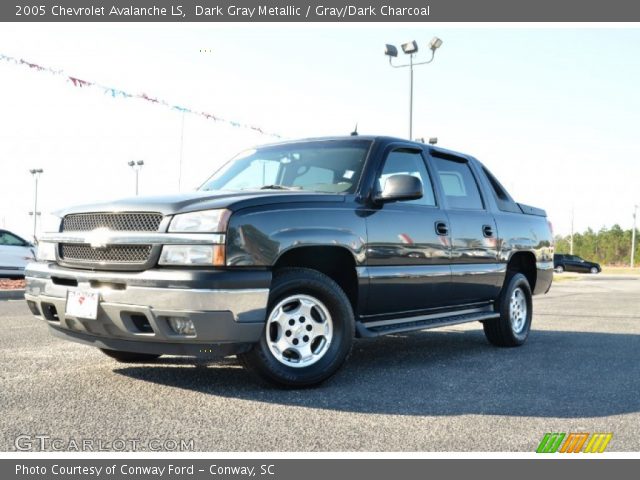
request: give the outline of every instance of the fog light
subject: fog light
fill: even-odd
[[[36,302],[29,300],[27,300],[27,303],[28,307],[32,313],[32,314],[36,316],[40,316],[40,311]]]
[[[182,317],[169,317],[169,323],[171,327],[174,332],[180,335],[188,335],[192,336],[196,334],[195,328],[193,323],[191,319]]]

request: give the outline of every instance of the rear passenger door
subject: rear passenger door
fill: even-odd
[[[448,228],[451,239],[451,266],[452,270],[451,301],[455,304],[463,304],[487,301],[497,297],[500,287],[498,252],[499,247],[497,226],[494,217],[488,209],[474,171],[466,158],[447,154],[433,153],[431,159],[449,220]]]
[[[367,266],[370,280],[369,293],[365,315],[391,315],[410,316],[426,309],[439,306],[446,302],[450,279],[448,236],[437,232],[437,224],[447,224],[446,214],[437,203],[432,180],[421,149],[392,146],[385,153],[383,163],[376,173],[374,192],[381,191],[387,178],[397,174],[407,174],[419,178],[423,187],[423,197],[419,199],[386,203],[374,206],[366,216],[368,238],[367,251]]]

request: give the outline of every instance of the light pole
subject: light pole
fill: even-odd
[[[636,215],[637,213],[638,205],[634,205],[633,221],[632,234],[631,257],[630,265],[632,269],[633,267],[634,269],[635,246],[636,230]]]
[[[141,169],[144,164],[144,161],[140,160],[136,161],[129,161],[128,164],[134,171],[135,173],[135,195],[138,196],[139,190],[139,173]]]
[[[38,183],[40,175],[43,173],[43,169],[40,168],[36,169],[30,169],[29,171],[32,175],[34,179],[35,183],[34,194],[34,205],[33,212],[29,213],[33,215],[33,236],[34,242],[37,242],[36,234],[37,222],[37,218],[40,213],[37,209],[38,195]]]
[[[573,255],[573,249],[574,241],[573,243],[574,237],[574,207],[572,207],[571,214],[571,226],[570,245],[570,254]]]
[[[413,108],[413,70],[414,66],[422,65],[430,63],[434,60],[435,52],[442,45],[443,41],[437,37],[433,37],[429,44],[431,55],[430,60],[414,63],[414,55],[416,55],[418,51],[418,45],[416,41],[413,41],[400,45],[404,53],[409,55],[410,59],[408,64],[396,65],[393,64],[393,58],[398,57],[398,50],[394,45],[386,44],[385,49],[385,53],[389,58],[390,65],[395,68],[400,68],[409,67],[410,71],[410,85],[409,108],[409,139],[412,140]]]

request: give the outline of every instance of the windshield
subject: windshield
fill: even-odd
[[[214,174],[199,190],[253,190],[262,189],[285,190],[299,190],[332,193],[353,193],[356,189],[370,144],[369,140],[338,140],[305,142],[263,147],[243,152],[235,157]]]

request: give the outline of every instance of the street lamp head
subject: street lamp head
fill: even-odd
[[[394,45],[388,44],[386,44],[385,47],[385,55],[389,56],[390,57],[397,57],[398,53],[397,49]]]
[[[43,173],[43,169],[30,169],[29,171],[30,173],[36,175],[34,174],[38,174]]]
[[[129,161],[128,164],[131,168],[132,167],[135,165],[135,162],[133,161]]]
[[[439,48],[440,48],[443,42],[440,38],[436,37],[433,37],[429,45],[430,49],[434,52]]]
[[[418,45],[416,41],[412,41],[406,43],[401,46],[404,53],[407,54],[414,54],[418,52]]]
[[[143,160],[139,160],[135,163],[139,166],[140,166],[144,165],[144,161]]]
[[[438,140],[438,138],[436,137],[430,137],[429,140],[429,144],[431,145],[433,145],[437,144]]]

